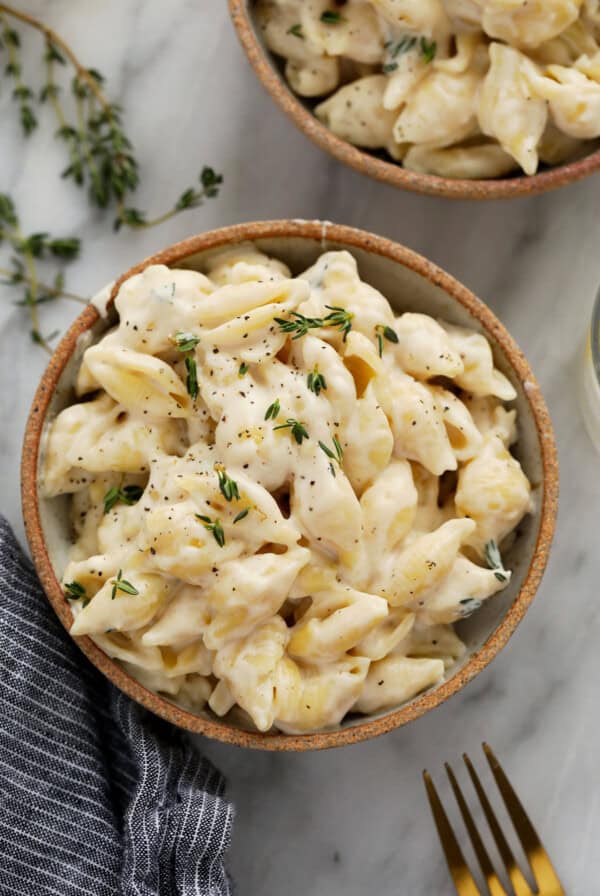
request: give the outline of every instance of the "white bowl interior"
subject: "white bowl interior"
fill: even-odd
[[[488,601],[470,618],[458,624],[457,631],[468,648],[465,657],[451,669],[448,678],[457,673],[491,636],[502,621],[521,589],[535,551],[541,520],[543,477],[540,442],[531,407],[526,394],[527,384],[520,381],[502,349],[484,329],[478,320],[452,296],[420,274],[390,258],[352,247],[350,251],[357,260],[361,278],[383,293],[397,312],[416,311],[442,318],[453,324],[466,327],[485,334],[492,344],[496,366],[510,379],[518,394],[513,405],[518,411],[519,441],[513,450],[533,486],[536,510],[520,524],[514,544],[502,555],[506,566],[513,571],[511,583],[506,589]],[[346,245],[327,239],[327,225],[323,224],[322,238],[318,240],[302,237],[272,237],[259,239],[253,242],[262,251],[284,261],[296,275],[311,265],[325,251],[347,249]],[[67,497],[48,499],[40,497],[40,511],[43,533],[55,573],[60,579],[66,564],[71,538]],[[46,425],[65,407],[75,400],[73,385],[83,351],[115,322],[115,312],[111,311],[108,317],[97,322],[90,332],[81,338],[76,351],[64,370],[49,408]],[[177,266],[199,270],[203,270],[212,249],[183,259]],[[365,716],[354,716],[347,719],[341,727],[365,722]],[[236,727],[247,727],[243,720],[232,717],[230,723]],[[395,707],[367,718],[378,718],[400,708]],[[39,464],[43,461],[43,440]]]

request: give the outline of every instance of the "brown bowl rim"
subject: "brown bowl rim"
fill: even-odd
[[[144,687],[109,657],[87,636],[74,639],[85,655],[114,684],[136,701],[163,718],[182,728],[231,744],[272,751],[302,751],[354,744],[383,734],[414,720],[455,694],[488,665],[507,642],[532,602],[546,565],[554,531],[558,497],[558,462],[551,420],[538,383],[519,347],[490,309],[469,290],[435,264],[411,250],[388,239],[346,226],[316,221],[276,220],[240,224],[197,235],[164,249],[131,268],[116,281],[111,294],[112,302],[121,282],[152,264],[174,265],[199,252],[242,242],[277,237],[302,238],[321,241],[325,238],[351,249],[356,248],[386,257],[414,271],[441,288],[471,313],[502,349],[519,380],[527,385],[525,393],[530,404],[541,447],[543,474],[543,491],[538,539],[522,588],[500,624],[480,649],[450,679],[401,708],[375,719],[368,719],[346,728],[303,735],[266,734],[237,729],[217,720],[203,718],[183,709]],[[37,479],[40,444],[49,404],[63,370],[73,354],[79,338],[99,320],[100,314],[91,304],[75,320],[55,350],[36,392],[25,430],[21,474],[22,503],[25,528],[34,564],[47,597],[66,630],[70,629],[74,617],[50,562],[41,522]]]
[[[247,0],[229,0],[230,14],[241,44],[253,69],[266,90],[285,113],[313,142],[345,164],[365,175],[399,188],[419,193],[447,198],[481,200],[524,197],[544,193],[578,181],[600,170],[600,149],[594,150],[581,159],[561,165],[531,176],[522,175],[496,179],[452,179],[412,172],[397,163],[382,159],[339,138],[312,114],[285,84],[273,65],[270,55],[262,46],[255,36]]]

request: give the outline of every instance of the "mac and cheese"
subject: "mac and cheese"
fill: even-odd
[[[346,251],[324,253],[311,268],[295,278],[283,264],[246,245],[215,255],[202,273],[153,265],[122,284],[115,301],[119,323],[84,353],[77,380],[78,403],[63,410],[52,424],[46,448],[44,482],[46,495],[72,494],[73,552],[62,581],[74,611],[73,635],[89,635],[145,685],[197,711],[208,705],[215,714],[248,719],[261,731],[308,732],[340,724],[348,712],[369,713],[392,708],[439,682],[464,649],[452,626],[509,583],[499,550],[531,507],[531,486],[509,448],[516,438],[516,411],[504,407],[516,394],[509,380],[496,369],[486,337],[415,312],[396,316],[385,297],[361,280],[353,257]]]
[[[269,49],[285,60],[285,75],[294,92],[317,102],[315,115],[340,138],[365,149],[386,151],[409,170],[451,178],[492,178],[520,170],[532,176],[541,164],[556,165],[586,153],[586,142],[600,137],[600,14],[598,0],[345,0],[257,0],[254,14]]]

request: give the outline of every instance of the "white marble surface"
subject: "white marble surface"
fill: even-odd
[[[464,749],[477,756],[480,742],[487,738],[503,759],[556,861],[569,895],[599,893],[600,788],[598,682],[600,675],[599,550],[600,464],[583,429],[577,405],[574,365],[600,275],[600,177],[548,196],[505,203],[469,204],[408,195],[368,180],[328,159],[286,120],[255,81],[230,27],[225,0],[23,0],[22,7],[43,16],[76,46],[82,58],[108,75],[111,95],[123,102],[144,172],[139,204],[161,210],[207,161],[225,173],[222,198],[148,233],[113,235],[108,220],[89,210],[79,192],[57,178],[63,156],[46,129],[23,142],[5,90],[0,95],[0,189],[13,192],[27,229],[79,232],[85,242],[82,257],[69,271],[68,282],[76,292],[90,293],[149,252],[194,232],[243,220],[277,217],[321,217],[373,230],[398,240],[427,255],[469,285],[492,306],[522,345],[543,385],[556,426],[562,465],[562,503],[557,537],[549,570],[533,608],[503,654],[459,696],[412,726],[370,743],[340,751],[302,756],[249,753],[211,743],[203,746],[227,774],[239,814],[230,861],[240,894],[302,896],[429,896],[453,893],[427,809],[419,773],[425,765],[439,774],[443,759],[457,760]],[[20,446],[25,417],[46,357],[29,342],[21,310],[11,306],[11,294],[0,286],[0,482],[1,508],[23,538],[18,489]],[[63,327],[71,318],[75,307],[66,303],[48,314]],[[27,40],[24,53],[33,61],[36,48]]]

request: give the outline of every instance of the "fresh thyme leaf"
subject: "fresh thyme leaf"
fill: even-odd
[[[302,25],[299,23],[293,25],[288,29],[287,34],[290,34],[300,39],[305,39],[302,30]]]
[[[60,88],[54,84],[47,84],[39,91],[39,102],[42,104],[46,103],[49,99],[58,98],[60,92]]]
[[[240,495],[236,481],[229,477],[225,469],[222,465],[218,464],[214,466],[218,477],[219,489],[227,501],[230,502],[234,499],[236,500],[240,500]]]
[[[233,524],[235,524],[244,519],[249,513],[249,508],[245,508],[245,509],[238,513],[234,519],[233,520]]]
[[[383,354],[384,344],[384,339],[398,345],[399,339],[396,332],[392,328],[387,325],[377,325],[375,328],[376,337],[378,348],[379,357],[381,358]]]
[[[47,39],[46,42],[46,50],[44,58],[46,62],[56,62],[64,66],[67,62],[65,57],[51,40]]]
[[[341,464],[343,460],[343,450],[338,438],[334,435],[332,440],[333,442],[337,457],[339,463]]]
[[[138,502],[144,491],[142,487],[135,485],[129,485],[122,488],[114,486],[108,490],[104,496],[104,513],[109,513],[117,503],[123,503],[130,506]]]
[[[19,35],[17,31],[13,29],[6,28],[2,34],[2,38],[6,46],[12,46],[16,48],[19,48],[21,44]]]
[[[270,420],[275,420],[279,414],[280,410],[280,402],[277,398],[268,408],[266,412],[264,417],[265,421]]]
[[[422,37],[420,41],[420,50],[425,62],[429,65],[434,59],[437,52],[437,43],[434,41],[428,41],[427,37]]]
[[[76,258],[79,254],[81,245],[80,238],[66,238],[52,239],[48,241],[48,249],[52,255],[58,258],[69,260]]]
[[[304,439],[308,439],[309,435],[302,423],[293,418],[288,418],[285,423],[274,427],[274,431],[281,430],[289,428],[292,436],[299,445],[301,445]]]
[[[293,333],[292,339],[296,340],[306,335],[310,329],[319,328],[323,326],[323,320],[319,318],[312,318],[306,317],[300,313],[294,311],[290,313],[294,320],[288,320],[280,318],[274,318],[274,322],[278,324],[282,332],[287,333]]]
[[[48,245],[48,234],[45,232],[36,232],[23,239],[17,247],[17,250],[24,254],[29,254],[35,258],[40,258],[44,255]]]
[[[320,19],[322,23],[329,24],[338,24],[345,20],[339,12],[329,10],[325,10],[321,15]]]
[[[189,188],[183,192],[175,204],[175,208],[178,210],[184,210],[193,207],[196,196],[196,192],[193,188]]]
[[[85,598],[87,595],[85,587],[78,581],[75,580],[65,584],[64,587],[65,593],[68,598],[74,600]]]
[[[185,357],[185,364],[187,372],[186,383],[186,387],[189,394],[193,401],[197,399],[199,392],[197,377],[197,367],[195,359],[189,356]]]
[[[489,568],[494,571],[494,574],[497,580],[504,583],[508,582],[510,578],[510,572],[505,569],[503,563],[500,551],[495,540],[490,540],[485,546],[484,552],[486,561]]]
[[[209,166],[204,166],[202,170],[199,178],[207,198],[214,198],[218,195],[220,186],[223,184],[224,179],[222,175],[215,172],[213,168]]]
[[[329,458],[336,461],[341,466],[343,459],[343,449],[337,436],[333,436],[332,440],[333,444],[333,450],[331,449],[321,441],[318,442],[320,448]]]
[[[332,306],[326,305],[325,307],[331,312],[323,320],[322,325],[337,328],[343,333],[343,341],[346,342],[348,334],[352,329],[352,322],[354,314],[339,306]]]
[[[110,512],[114,506],[118,503],[120,494],[120,488],[116,486],[113,486],[105,493],[103,501],[104,503],[104,515]]]
[[[315,366],[314,370],[308,374],[307,381],[308,390],[314,392],[318,397],[321,391],[326,391],[327,385],[325,377],[319,372],[317,367]]]
[[[18,221],[14,204],[11,198],[6,194],[0,194],[0,221],[11,225],[12,227],[17,226]]]
[[[175,334],[174,339],[178,351],[185,352],[193,351],[202,339],[200,337],[190,332],[184,332],[180,331]]]
[[[331,449],[321,441],[318,442],[319,446],[328,458],[333,462],[329,464],[329,469],[333,477],[336,478],[336,473],[333,461],[337,462],[340,467],[341,467],[343,459],[343,450],[341,444],[335,435],[332,440],[334,448],[334,450]]]
[[[326,455],[330,458],[335,460],[336,456],[334,452],[330,449],[321,441],[319,441],[318,444],[319,446]]]
[[[388,52],[388,55],[391,60],[395,60],[400,56],[408,52],[416,46],[418,39],[416,36],[404,35],[398,42],[390,41],[385,44],[385,48]]]
[[[206,529],[212,533],[215,540],[220,547],[224,547],[225,543],[225,535],[220,521],[216,517],[214,521],[208,516],[197,514],[195,514],[196,518],[200,520]]]
[[[20,112],[20,119],[23,130],[26,136],[29,136],[36,127],[38,123],[31,106],[22,102]]]
[[[249,368],[247,363],[246,362],[242,362],[239,367],[238,374],[241,378],[242,377],[247,373]]]
[[[122,578],[122,572],[121,568],[118,572],[116,579],[111,580],[111,584],[113,585],[111,592],[111,599],[114,600],[118,591],[133,596],[139,595],[140,592],[128,581]]]
[[[383,73],[392,73],[398,69],[397,58],[412,50],[417,46],[425,63],[428,64],[434,60],[437,52],[437,43],[434,41],[429,41],[425,36],[419,37],[412,35],[405,35],[398,41],[389,41],[384,45],[387,52],[387,59],[382,68]]]

